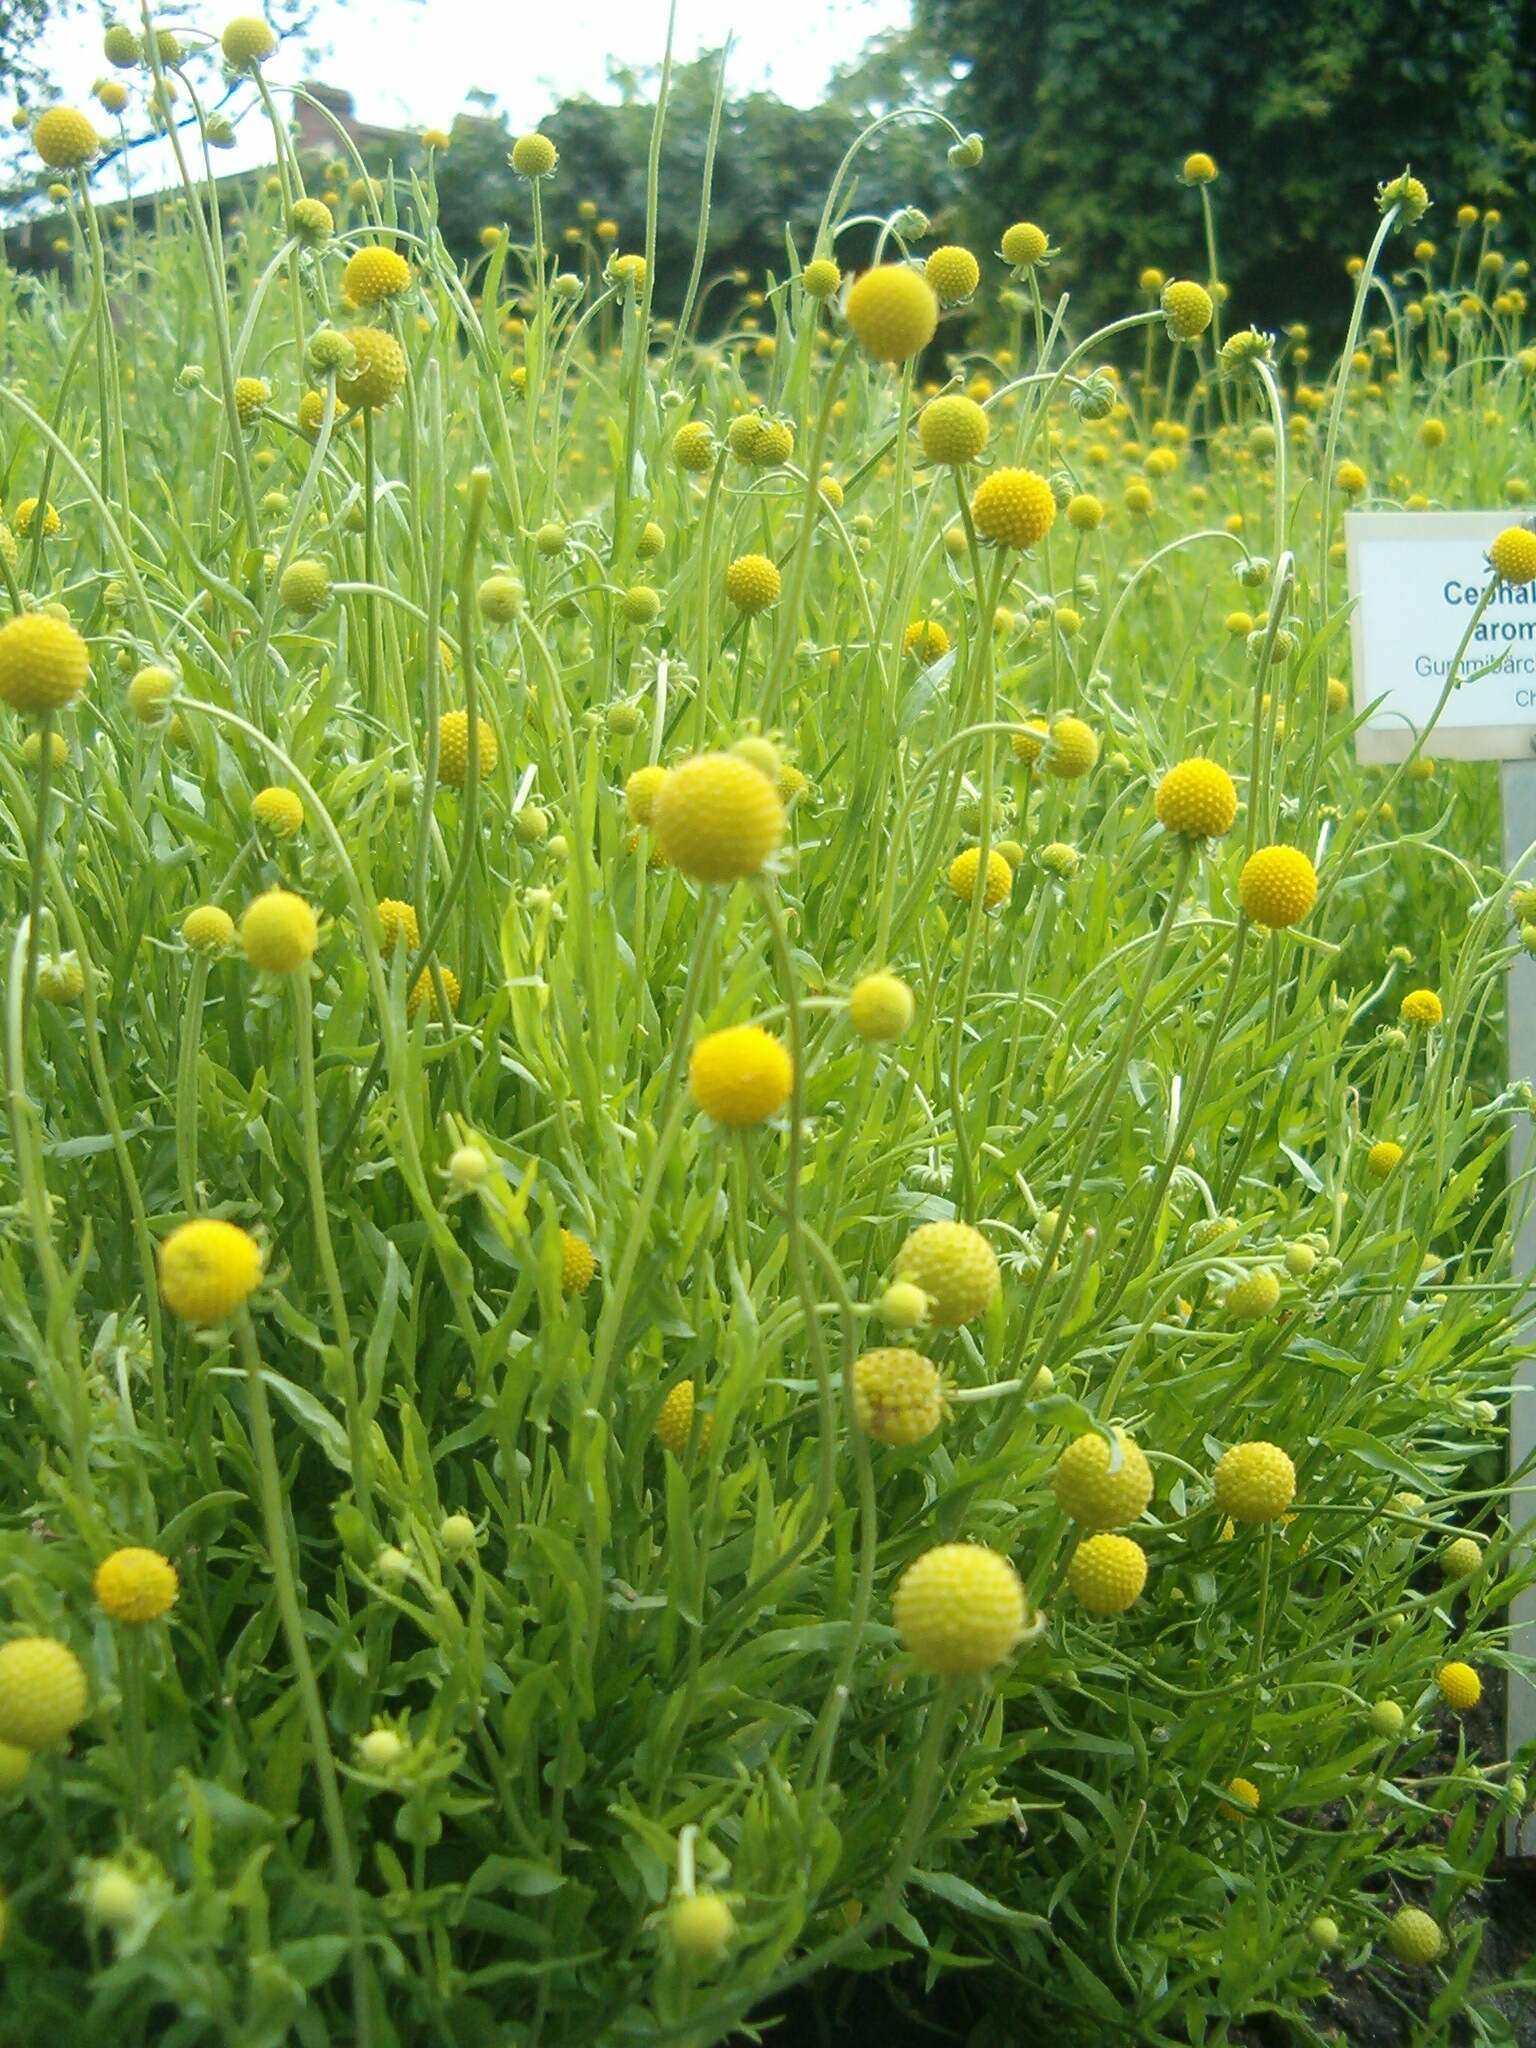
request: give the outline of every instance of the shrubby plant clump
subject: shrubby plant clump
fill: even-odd
[[[1386,184],[1340,361],[1233,326],[1217,271],[1210,159],[1184,166],[1211,252],[1204,281],[1156,274],[1111,329],[1082,335],[1052,284],[1048,230],[1019,220],[993,253],[937,244],[910,211],[879,224],[876,264],[842,275],[862,142],[784,275],[747,284],[723,339],[652,306],[649,222],[604,223],[544,136],[517,142],[536,232],[459,273],[436,238],[433,181],[372,184],[344,148],[318,189],[293,153],[270,31],[245,19],[221,43],[278,152],[272,186],[233,224],[208,203],[203,37],[113,27],[103,108],[171,122],[186,179],[147,238],[92,202],[95,117],[49,107],[31,132],[70,209],[72,278],[5,279],[0,788],[6,843],[0,1769],[9,2027],[86,2044],[710,2042],[840,1970],[952,1973],[983,2041],[1009,2039],[1021,1996],[1067,2040],[1217,2041],[1258,2012],[1314,2042],[1350,1979],[1493,2041],[1504,2023],[1476,1982],[1479,1880],[1526,1787],[1488,1712],[1519,1563],[1503,1510],[1501,1406],[1517,1361],[1503,1150],[1527,1091],[1497,1081],[1501,976],[1536,931],[1536,886],[1493,865],[1487,781],[1419,750],[1388,775],[1355,767],[1339,535],[1344,506],[1523,500],[1533,374],[1522,277],[1488,219],[1430,232],[1417,179]],[[1536,581],[1536,541],[1511,512],[1482,596]],[[952,165],[985,179],[983,143],[937,123]]]

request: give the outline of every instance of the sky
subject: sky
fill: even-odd
[[[472,0],[323,0],[297,51],[281,50],[266,68],[275,81],[315,77],[353,92],[359,119],[384,125],[448,127],[472,90],[488,91],[517,128],[533,127],[557,99],[577,93],[606,94],[608,58],[637,67],[659,62],[665,43],[668,0],[545,0],[531,6]],[[678,0],[675,54],[683,61],[735,34],[727,90],[765,87],[797,105],[815,104],[835,67],[853,57],[872,36],[910,21],[908,0]],[[37,59],[64,99],[87,108],[91,84],[107,70],[88,13],[49,30],[37,48]],[[175,166],[165,145],[156,143],[133,152],[133,182],[142,190],[173,181]],[[226,0],[222,9],[163,6],[156,18],[220,29],[227,17],[254,10],[250,0]],[[271,160],[255,119],[240,124],[238,147],[215,158],[221,172]],[[123,4],[119,18],[135,20],[138,5]],[[218,91],[217,74],[210,65],[200,74]],[[116,180],[103,172],[100,192],[110,193]]]

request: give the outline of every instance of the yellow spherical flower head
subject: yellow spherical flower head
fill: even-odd
[[[1223,1455],[1215,1468],[1213,1483],[1217,1508],[1236,1522],[1257,1523],[1279,1518],[1289,1507],[1297,1489],[1295,1469],[1290,1457],[1275,1444],[1259,1440],[1231,1446]]]
[[[178,1576],[169,1559],[149,1548],[129,1547],[112,1552],[98,1567],[92,1581],[97,1602],[110,1620],[127,1624],[144,1624],[162,1617],[175,1603],[178,1593]]]
[[[1188,343],[1198,339],[1210,326],[1214,314],[1211,295],[1199,284],[1186,280],[1172,280],[1163,287],[1160,301],[1166,330],[1172,340]]]
[[[941,1677],[971,1677],[983,1674],[1008,1658],[1028,1631],[1028,1611],[1021,1579],[1008,1560],[978,1543],[962,1542],[937,1545],[915,1560],[902,1575],[892,1599],[892,1617],[903,1645],[924,1670]]]
[[[994,471],[979,484],[972,499],[971,512],[976,531],[981,538],[1001,546],[1022,550],[1032,549],[1048,534],[1056,518],[1056,500],[1046,479],[1025,468],[1004,468]]]
[[[740,611],[754,616],[777,603],[781,593],[781,578],[779,570],[768,557],[756,553],[748,553],[733,560],[726,569],[725,588],[727,599]]]
[[[1103,520],[1104,508],[1102,501],[1093,494],[1079,492],[1070,498],[1066,508],[1066,518],[1075,531],[1084,533],[1096,530]]]
[[[731,1128],[746,1128],[762,1123],[777,1113],[789,1099],[793,1083],[793,1065],[782,1042],[758,1026],[737,1026],[706,1034],[693,1047],[689,1065],[690,1089],[698,1106],[715,1121]]]
[[[302,801],[295,792],[280,786],[270,786],[260,791],[252,798],[250,811],[253,822],[276,838],[287,839],[295,837],[303,828],[305,817]]]
[[[240,940],[249,964],[260,970],[283,973],[298,970],[312,958],[318,943],[318,924],[313,909],[302,898],[286,890],[272,889],[253,899],[244,912],[240,926]]]
[[[32,1753],[59,1744],[84,1717],[88,1702],[87,1678],[80,1661],[67,1646],[49,1637],[23,1636],[0,1645],[0,1740]]]
[[[923,407],[918,420],[919,441],[929,461],[942,465],[960,466],[974,461],[987,445],[990,424],[987,413],[975,400],[962,394],[954,393],[933,399]]]
[[[458,789],[466,784],[469,765],[469,728],[467,711],[457,710],[443,715],[439,722],[439,752],[438,775],[441,783]],[[499,760],[499,743],[494,728],[484,718],[477,718],[477,774],[482,782],[494,771]]]
[[[1013,871],[1004,856],[995,847],[989,849],[982,891],[983,908],[990,912],[1010,898],[1013,885]],[[947,874],[948,886],[957,898],[968,905],[973,901],[981,868],[980,848],[966,848],[952,861]]]
[[[32,730],[24,736],[20,751],[23,762],[30,768],[39,768],[43,757],[43,734],[41,730]],[[56,772],[66,766],[71,756],[68,743],[60,733],[52,732],[48,734],[48,764],[50,771]]]
[[[1090,1613],[1103,1617],[1122,1613],[1131,1607],[1144,1589],[1148,1567],[1145,1551],[1130,1538],[1110,1533],[1097,1533],[1082,1539],[1073,1555],[1068,1573],[1068,1583],[1075,1596]]]
[[[735,754],[709,753],[686,760],[667,774],[655,796],[652,820],[663,857],[689,877],[707,883],[726,884],[758,872],[779,848],[786,824],[783,803],[774,784],[755,767]]]
[[[699,1963],[717,1962],[726,1954],[735,1935],[735,1921],[729,1903],[717,1893],[704,1889],[674,1899],[668,1909],[666,1923],[670,1943],[678,1954]]]
[[[139,63],[143,52],[136,34],[124,24],[113,24],[106,29],[103,38],[103,52],[109,62],[119,69],[135,68]],[[25,125],[24,119],[17,125]]]
[[[1409,1967],[1427,1967],[1440,1957],[1446,1945],[1443,1931],[1428,1913],[1413,1907],[1402,1907],[1387,1925],[1387,1945],[1396,1960]]]
[[[899,365],[916,356],[934,338],[940,309],[933,288],[915,269],[896,263],[867,269],[856,281],[847,296],[846,313],[851,328],[867,354],[877,362]]]
[[[987,1312],[1000,1293],[1001,1277],[996,1255],[982,1232],[963,1222],[933,1222],[919,1226],[910,1233],[896,1255],[894,1279],[918,1287],[927,1298],[929,1320],[941,1328],[956,1328]]]
[[[175,1229],[159,1248],[159,1289],[168,1308],[183,1321],[208,1326],[226,1319],[259,1286],[263,1272],[262,1251],[249,1233],[224,1219],[196,1219]]]
[[[839,289],[841,282],[841,272],[837,263],[829,258],[822,257],[814,259],[807,264],[801,274],[800,282],[807,295],[816,300],[830,299]]]
[[[933,251],[926,260],[923,272],[942,305],[948,306],[964,302],[974,296],[980,281],[980,267],[974,254],[962,246],[946,245]]]
[[[226,61],[232,70],[242,72],[254,69],[273,53],[276,47],[276,36],[266,21],[258,17],[246,16],[231,20],[221,35],[221,48]]]
[[[649,764],[631,773],[625,785],[625,804],[629,817],[635,825],[648,826],[653,825],[656,801],[669,771],[657,764]]]
[[[1037,225],[1030,222],[1019,222],[1011,225],[1005,230],[1001,239],[1000,250],[1003,259],[1015,269],[1030,269],[1044,258],[1049,248],[1048,235]]]
[[[1404,1155],[1404,1148],[1393,1140],[1377,1140],[1370,1146],[1366,1159],[1367,1170],[1373,1178],[1384,1180],[1398,1167]]]
[[[423,967],[406,998],[406,1018],[411,1022],[424,1007],[430,1020],[439,1018],[438,975],[441,979],[443,995],[446,1001],[449,1014],[456,1014],[462,991],[459,979],[450,969],[439,966],[436,976],[431,967]]]
[[[1239,879],[1239,899],[1244,912],[1256,923],[1269,929],[1283,929],[1299,923],[1311,911],[1317,895],[1317,874],[1310,859],[1297,848],[1277,844],[1257,849],[1244,864]]]
[[[404,900],[384,898],[376,905],[380,950],[386,958],[391,956],[403,942],[408,952],[415,952],[420,946],[419,924],[415,908]]]
[[[1280,1300],[1281,1290],[1279,1278],[1270,1268],[1259,1268],[1237,1281],[1226,1293],[1223,1303],[1226,1312],[1235,1319],[1246,1321],[1262,1320],[1272,1315]]]
[[[356,306],[366,308],[397,298],[409,289],[412,279],[411,266],[396,250],[382,246],[372,245],[358,248],[348,260],[343,273],[342,288]]]
[[[184,919],[181,928],[184,942],[195,951],[210,953],[226,949],[233,944],[236,936],[234,922],[228,912],[215,905],[196,906]]]
[[[1482,1564],[1482,1550],[1474,1538],[1464,1536],[1455,1539],[1447,1545],[1440,1558],[1440,1566],[1443,1578],[1448,1582],[1458,1581],[1476,1572]]]
[[[665,1449],[679,1458],[685,1455],[691,1443],[696,1405],[696,1390],[694,1380],[679,1381],[668,1393],[654,1423],[654,1433]],[[699,1447],[702,1452],[708,1449],[713,1433],[713,1416],[705,1413],[699,1423]]]
[[[1513,526],[1502,531],[1489,547],[1487,558],[1490,566],[1502,580],[1515,584],[1525,584],[1536,580],[1536,532],[1525,526]]]
[[[909,624],[903,634],[903,649],[906,654],[914,656],[924,666],[931,665],[949,651],[950,643],[948,634],[941,622],[935,620],[919,619]]]
[[[589,1243],[577,1234],[562,1227],[560,1231],[560,1279],[562,1294],[584,1294],[595,1274],[596,1266],[595,1256]]]
[[[1260,1809],[1261,1796],[1256,1784],[1239,1774],[1228,1781],[1225,1788],[1227,1796],[1220,1809],[1224,1818],[1234,1821],[1244,1821],[1253,1817]]]
[[[329,576],[325,564],[313,559],[299,559],[289,564],[279,579],[278,594],[284,608],[301,616],[311,616],[324,608],[329,598]]]
[[[270,398],[270,388],[265,380],[254,376],[244,376],[236,379],[234,386],[234,402],[239,423],[244,429],[254,425]]]
[[[678,467],[688,473],[700,474],[708,472],[713,466],[716,458],[716,441],[713,429],[705,420],[692,420],[679,427],[672,440],[672,456]]]
[[[37,715],[61,709],[81,694],[89,678],[89,651],[85,641],[72,625],[49,614],[33,612],[13,617],[0,631],[0,699],[19,713]]]
[[[33,129],[33,143],[39,157],[51,168],[60,169],[78,168],[91,161],[101,149],[101,139],[88,117],[76,109],[57,105],[48,109],[39,117]]]
[[[404,385],[407,372],[406,359],[398,343],[391,334],[371,326],[348,329],[348,338],[353,343],[354,359],[351,368],[337,375],[337,395],[349,408],[364,410],[384,408],[397,397]]]
[[[943,1388],[939,1373],[929,1360],[911,1349],[882,1348],[869,1351],[855,1361],[853,1369],[855,1418],[861,1430],[890,1447],[905,1447],[918,1443],[940,1426],[944,1411]]]
[[[1443,1700],[1454,1711],[1459,1713],[1468,1712],[1478,1704],[1482,1696],[1481,1682],[1475,1670],[1465,1662],[1451,1661],[1439,1666],[1436,1675],[1436,1684]]]
[[[84,971],[75,952],[70,951],[58,956],[42,960],[37,969],[36,994],[39,1000],[59,1004],[71,1003],[79,999],[85,988]]]
[[[511,166],[516,174],[530,180],[549,176],[555,169],[558,159],[557,147],[549,138],[538,132],[531,132],[516,139],[511,154]]]
[[[1337,486],[1346,496],[1357,497],[1363,494],[1368,486],[1368,476],[1359,464],[1347,460],[1338,464],[1334,479]]]
[[[872,1042],[892,1040],[902,1036],[911,1026],[915,1012],[915,1001],[911,988],[899,976],[886,972],[877,972],[860,978],[851,991],[848,1004],[850,1025],[860,1038]]]
[[[1153,1495],[1153,1475],[1141,1448],[1122,1430],[1116,1428],[1114,1449],[1101,1435],[1091,1431],[1077,1437],[1062,1452],[1053,1471],[1052,1486],[1058,1506],[1082,1528],[1092,1531],[1107,1531],[1133,1523],[1144,1513]]]
[[[1443,1006],[1440,998],[1434,990],[1418,989],[1406,993],[1400,1003],[1399,1015],[1403,1023],[1427,1027],[1440,1024],[1443,1020]]]
[[[1235,821],[1238,799],[1232,779],[1219,764],[1194,756],[1175,765],[1161,778],[1156,795],[1157,821],[1169,832],[1195,840],[1225,836]]]
[[[1011,738],[1011,748],[1016,758],[1032,766],[1040,760],[1050,736],[1049,728],[1042,720],[1028,720]]]
[[[1042,764],[1046,772],[1061,779],[1079,779],[1089,773],[1096,763],[1099,755],[1099,741],[1090,727],[1081,719],[1068,715],[1056,718],[1050,726],[1048,744],[1044,751]]]
[[[1193,152],[1184,159],[1183,176],[1186,182],[1193,184],[1209,184],[1217,178],[1217,169],[1214,159],[1206,152]]]

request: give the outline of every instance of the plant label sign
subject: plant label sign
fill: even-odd
[[[1357,758],[1368,764],[1402,761],[1419,733],[1433,725],[1425,752],[1445,759],[1530,760],[1536,750],[1536,585],[1501,585],[1474,626],[1473,616],[1489,582],[1487,546],[1516,516],[1509,509],[1442,513],[1371,512],[1346,514],[1344,524],[1350,595],[1355,710],[1365,718],[1356,731]],[[1459,678],[1436,719],[1454,663]],[[1471,626],[1459,663],[1455,657]]]

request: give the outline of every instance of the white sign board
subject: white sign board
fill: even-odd
[[[1356,733],[1357,753],[1364,763],[1386,763],[1404,759],[1417,733],[1435,721],[1425,751],[1438,759],[1530,760],[1536,751],[1536,585],[1501,585],[1474,630],[1458,668],[1459,681],[1437,720],[1433,720],[1460,643],[1489,580],[1487,545],[1518,516],[1507,510],[1441,513],[1369,512],[1347,514],[1344,523],[1352,613],[1354,699],[1357,713],[1375,707]]]

